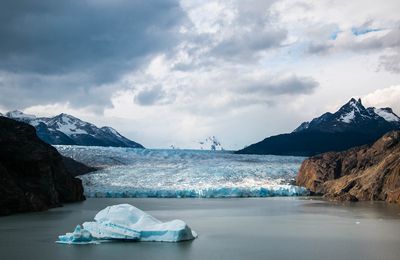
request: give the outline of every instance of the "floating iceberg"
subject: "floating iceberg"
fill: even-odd
[[[107,207],[96,214],[93,222],[87,222],[83,223],[83,229],[78,225],[73,233],[68,233],[59,237],[58,243],[79,244],[85,244],[102,242],[112,240],[150,241],[171,242],[176,242],[195,239],[198,235],[193,231],[181,220],[175,220],[168,222],[163,222],[133,206],[128,204],[121,204]]]

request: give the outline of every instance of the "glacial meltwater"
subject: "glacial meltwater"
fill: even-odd
[[[205,198],[226,197],[259,197],[307,195],[307,191],[303,188],[292,185],[294,179],[304,157],[261,155],[241,155],[226,151],[142,149],[101,147],[65,146],[56,146],[59,152],[91,166],[103,168],[93,173],[81,176],[87,197],[166,197],[170,198],[177,197],[201,197]]]

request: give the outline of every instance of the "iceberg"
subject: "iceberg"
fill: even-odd
[[[141,241],[176,242],[195,239],[197,235],[183,220],[174,220],[167,222],[163,222],[135,207],[129,204],[120,204],[107,207],[97,213],[93,221],[83,223],[83,229],[78,225],[74,232],[59,236],[57,243],[78,244],[87,244],[98,243],[106,241],[120,240]]]

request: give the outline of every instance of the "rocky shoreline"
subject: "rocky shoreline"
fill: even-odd
[[[10,215],[8,214],[45,210],[54,207],[61,206],[62,203],[80,201],[84,200],[82,181],[72,176],[76,176],[75,170],[79,170],[79,175],[94,170],[71,159],[64,159],[55,148],[39,139],[36,133],[35,128],[25,123],[19,122],[0,116],[0,215]],[[63,161],[68,161],[67,168]]]
[[[341,152],[330,152],[311,157],[303,162],[300,169],[296,180],[296,184],[307,188],[315,195],[322,195],[330,200],[343,201],[359,201],[380,200],[390,202],[400,203],[400,131],[393,131],[386,134],[370,146],[363,146],[354,148]]]

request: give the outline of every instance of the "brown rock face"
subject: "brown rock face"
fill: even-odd
[[[44,210],[53,207],[59,206],[64,202],[81,201],[85,199],[83,195],[83,188],[80,180],[72,177],[70,172],[65,168],[62,157],[55,148],[41,141],[37,136],[35,130],[32,126],[6,118],[0,116],[0,215],[5,215],[22,212]]]
[[[306,187],[311,191],[317,194],[322,194],[326,197],[333,200],[347,200],[351,201],[364,200],[383,200],[400,203],[400,131],[394,131],[386,134],[378,140],[371,146],[365,146],[354,148],[341,152],[330,152],[315,156],[305,160],[300,169],[296,181],[297,185]]]

